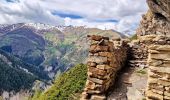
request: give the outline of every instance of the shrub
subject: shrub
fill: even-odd
[[[38,100],[67,100],[71,98],[73,97],[70,97],[76,93],[82,92],[83,89],[86,81],[87,76],[86,72],[87,74],[87,66],[82,64],[78,64],[80,65],[77,65],[69,70],[69,71],[64,73],[57,78],[54,83],[52,87],[40,96]]]
[[[130,38],[131,42],[132,40],[136,40],[137,38],[137,34],[135,34]]]

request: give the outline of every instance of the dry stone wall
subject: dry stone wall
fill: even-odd
[[[85,88],[83,94],[82,92],[82,96],[81,100],[106,100],[106,96],[105,95],[110,86],[112,86],[114,83],[116,76],[117,72],[122,68],[126,61],[127,57],[127,52],[128,48],[127,43],[126,43],[123,41],[110,41],[108,37],[96,36],[97,35],[92,35],[87,37],[90,39],[90,45],[88,61],[88,76]]]
[[[129,66],[132,67],[140,67],[144,68],[147,67],[147,63],[148,53],[148,48],[146,44],[142,41],[139,39],[137,40],[132,41],[132,43],[130,43],[131,50],[130,51],[130,56],[131,56],[129,60],[128,58],[129,64]]]
[[[138,37],[138,39],[131,42],[130,45],[132,49],[131,50],[132,60],[128,61],[130,62],[131,67],[146,67],[149,69],[148,72],[148,81],[147,85],[146,94],[147,100],[170,100],[170,90],[169,92],[170,86],[170,37],[169,37],[165,35],[144,35],[146,36],[142,36]]]
[[[148,80],[146,92],[146,96],[147,100],[170,100],[170,37],[168,37],[164,35],[150,35],[140,36],[137,40],[133,41],[129,44],[124,41],[118,40],[115,41],[111,40],[107,37],[98,36],[94,35],[87,36],[90,40],[90,44],[88,60],[87,64],[88,66],[88,76],[84,91],[82,94],[81,100],[105,100],[107,99],[106,94],[109,88],[109,87],[113,86],[116,78],[117,72],[126,64],[126,60],[130,62],[132,68],[133,67],[146,67],[149,69],[148,72]],[[132,55],[133,59],[129,61],[129,58],[128,60],[127,56],[130,50],[131,50],[130,54]],[[129,45],[132,48],[130,49],[129,49]]]
[[[139,38],[143,39],[147,47],[149,54],[147,63],[149,67],[148,74],[148,81],[146,93],[146,96],[148,100],[170,100],[170,54],[170,8],[170,0],[146,0],[149,7],[149,8],[148,12],[144,15],[143,14],[142,20],[139,27],[136,32]],[[148,40],[150,41],[148,45]],[[155,34],[156,35],[151,35],[151,34]],[[149,34],[149,38],[148,36]]]
[[[130,43],[129,44],[131,48],[130,53],[131,53],[130,56],[131,54],[131,59],[127,59],[129,60],[129,65],[132,67],[138,67],[147,68],[148,66],[147,62],[148,56],[148,47],[153,44],[162,44],[162,45],[170,43],[168,42],[168,38],[162,35],[144,35],[146,36],[141,36],[137,38],[139,39],[134,40]]]
[[[148,63],[149,67],[148,74],[148,83],[146,92],[147,100],[170,100],[170,42],[170,38],[166,37],[164,37],[164,44],[156,43],[149,46],[149,50]]]
[[[148,56],[148,46],[152,44],[156,44],[160,43],[161,44],[165,44],[163,43],[167,40],[164,41],[165,37],[164,39],[164,36],[160,35],[144,35],[146,36],[141,36],[137,38],[139,39],[134,40],[129,44],[131,48],[130,53],[131,51],[131,59],[128,59],[129,63],[130,66],[132,67],[136,67],[147,68],[148,66],[147,62]]]

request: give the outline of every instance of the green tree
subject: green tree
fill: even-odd
[[[72,68],[68,71],[59,76],[55,81],[51,88],[46,91],[46,92],[41,94],[41,96],[36,100],[67,100],[73,97],[70,96],[72,96],[76,93],[78,93],[82,92],[83,89],[86,81],[87,75],[87,66],[82,64],[79,64]]]

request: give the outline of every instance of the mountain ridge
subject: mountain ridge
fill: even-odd
[[[20,58],[24,61],[31,64],[38,66],[48,66],[46,67],[41,67],[43,68],[47,71],[49,71],[51,77],[54,77],[55,73],[60,69],[62,71],[66,70],[68,67],[72,66],[77,63],[82,63],[84,62],[87,55],[87,46],[85,43],[87,42],[86,35],[91,34],[96,34],[105,35],[111,37],[122,38],[120,37],[126,38],[126,36],[125,36],[120,33],[116,31],[110,30],[102,30],[95,28],[88,28],[81,26],[77,27],[69,26],[51,26],[47,24],[35,23],[18,23],[20,24],[5,25],[1,25],[0,30],[1,35],[0,36],[0,48],[10,49],[11,53],[16,56]],[[79,54],[79,56],[78,57],[74,56],[71,58],[74,58],[70,61],[69,60],[68,58],[75,54]],[[81,54],[83,57],[78,58]],[[64,68],[63,66],[68,66]],[[51,74],[51,70],[52,72],[54,74]],[[69,65],[67,62],[70,62]]]
[[[126,36],[122,35],[122,34],[112,30],[103,30],[95,28],[87,28],[83,26],[76,27],[70,26],[60,26],[59,29],[55,27],[51,27],[47,25],[49,27],[45,28],[43,28],[47,26],[43,24],[37,24],[38,26],[31,24],[18,23],[20,24],[4,25],[0,25],[0,49],[9,54],[12,55],[17,58],[22,62],[27,63],[29,68],[33,68],[39,71],[32,74],[37,76],[37,73],[41,72],[40,77],[41,75],[49,77],[47,79],[49,85],[53,79],[62,73],[67,71],[72,67],[77,64],[82,63],[86,63],[86,58],[88,54],[88,39],[85,37],[90,34],[97,34],[105,36],[107,36],[115,38],[126,38]],[[26,67],[21,68],[22,72],[26,72],[28,70],[30,73],[30,69],[24,68]],[[43,78],[38,79],[41,80],[43,81]],[[35,80],[30,83],[34,82]]]

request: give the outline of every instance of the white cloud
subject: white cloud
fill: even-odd
[[[99,18],[100,19],[104,18],[109,19],[107,18],[116,19],[120,19],[124,17],[125,16],[133,15],[138,13],[142,13],[146,11],[147,7],[146,6],[146,1],[144,0],[73,0],[43,0],[41,3],[45,8],[53,10],[65,11],[74,13],[79,14],[83,16],[88,18],[93,19]],[[53,7],[49,7],[47,4],[47,3],[52,6]]]
[[[57,16],[50,14],[52,13],[48,10],[43,8],[43,6],[41,6],[39,2],[31,1],[31,2],[27,0],[22,0],[24,1],[14,3],[4,2],[0,3],[0,15],[2,19],[2,21],[0,21],[1,24],[5,23],[9,23],[26,22],[37,22],[51,24],[55,25],[62,24],[63,24],[63,19]]]
[[[147,9],[146,2],[146,0],[31,0],[33,1],[27,0],[17,0],[21,2],[17,2],[11,3],[4,1],[6,0],[0,0],[0,19],[1,17],[0,23],[7,23],[28,22],[38,22],[52,24],[59,25],[57,24],[75,25],[77,26],[82,25],[86,25],[90,27],[107,28],[109,29],[112,28],[122,32],[129,30],[134,30],[138,24],[139,23],[141,14],[145,13]],[[55,11],[57,11],[75,14],[83,17],[83,19],[79,19],[63,18],[60,17],[51,13]],[[109,22],[108,21],[104,22],[96,22],[93,20],[114,20],[112,19],[117,20],[119,21],[117,23]]]
[[[116,29],[116,23],[110,22],[99,22],[89,21],[86,19],[76,19],[66,18],[64,19],[65,21],[65,25],[81,26],[84,26],[92,28],[95,28],[104,29],[102,30],[107,29]]]

